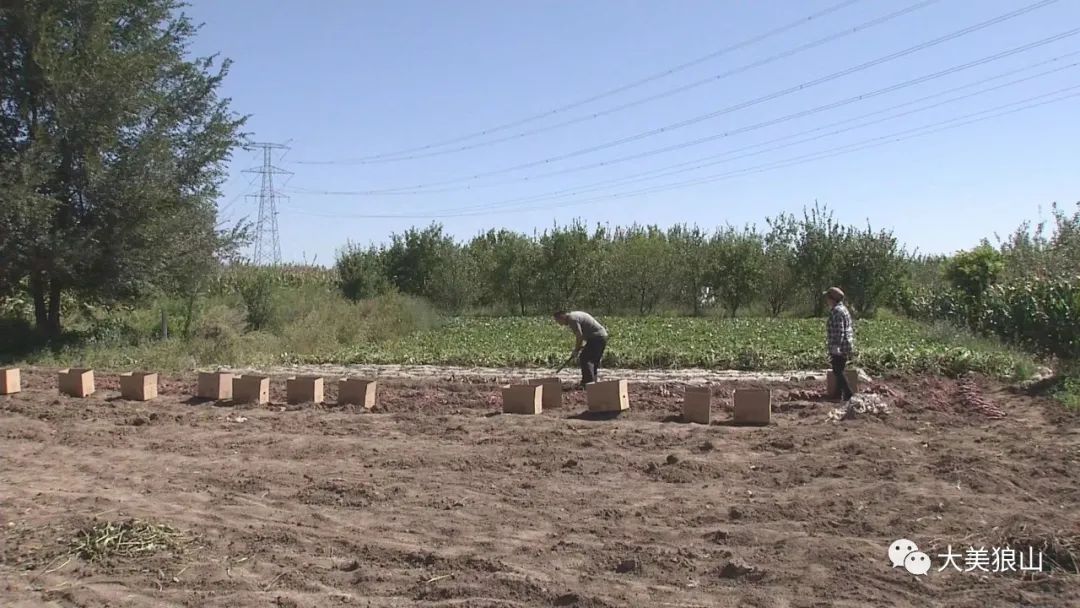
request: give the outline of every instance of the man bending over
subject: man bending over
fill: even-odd
[[[608,339],[608,332],[595,318],[586,312],[576,311],[569,312],[559,311],[553,315],[556,322],[567,327],[575,334],[576,342],[572,357],[578,357],[582,375],[582,386],[597,381],[599,365],[605,351]]]

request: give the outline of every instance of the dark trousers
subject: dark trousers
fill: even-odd
[[[588,338],[579,356],[579,362],[582,374],[582,385],[597,381],[600,362],[606,349],[607,339],[600,337]]]
[[[847,362],[847,357],[843,355],[831,355],[831,366],[839,388],[841,398],[845,401],[850,400],[853,394],[844,372]]]

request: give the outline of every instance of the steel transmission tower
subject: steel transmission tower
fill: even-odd
[[[259,208],[254,247],[253,262],[257,265],[277,265],[281,263],[281,255],[277,216],[277,198],[289,198],[274,189],[273,175],[278,174],[292,174],[292,172],[273,166],[272,150],[279,149],[288,150],[287,145],[271,143],[253,143],[245,146],[245,150],[262,150],[263,161],[261,167],[243,170],[247,173],[257,173],[261,175],[261,187],[258,195],[248,195],[249,198],[258,196]]]

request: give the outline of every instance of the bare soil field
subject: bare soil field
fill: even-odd
[[[327,382],[327,405],[286,406],[283,379],[275,378],[268,407],[196,402],[194,375],[162,377],[160,399],[142,404],[119,400],[115,377],[98,373],[98,393],[84,400],[59,396],[52,371],[24,371],[24,392],[0,399],[0,604],[6,607],[264,607],[515,607],[718,606],[722,607],[1009,606],[1067,607],[1080,605],[1080,421],[1053,402],[986,379],[878,378],[866,388],[890,406],[887,413],[831,421],[819,380],[723,380],[713,383],[715,423],[707,426],[680,423],[682,384],[631,382],[631,409],[614,419],[585,416],[585,393],[567,391],[562,406],[537,416],[502,415],[498,384],[484,381],[384,380],[374,411],[336,407],[334,382]],[[156,545],[115,543],[129,554],[81,554],[73,550],[82,530],[132,519],[170,526],[178,535]],[[969,547],[1033,547],[1044,555],[1038,572],[938,571],[948,546],[959,554]],[[763,428],[728,425],[731,389],[754,384],[774,389],[774,423]],[[935,563],[924,577],[891,566],[886,550],[899,537],[914,541]]]

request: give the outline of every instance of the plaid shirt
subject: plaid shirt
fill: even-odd
[[[827,324],[827,344],[830,355],[839,355],[850,356],[854,348],[854,336],[852,320],[849,312],[843,303],[838,303],[831,311]]]

